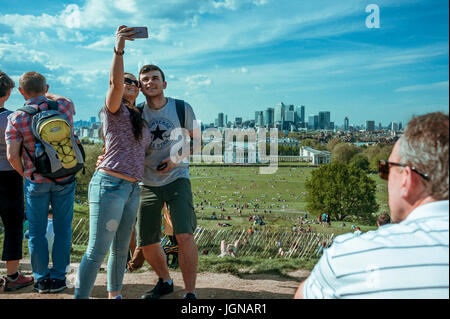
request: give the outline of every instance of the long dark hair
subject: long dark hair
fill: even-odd
[[[136,140],[136,141],[140,141],[142,138],[142,131],[145,125],[145,121],[142,117],[142,115],[138,109],[137,110],[135,100],[132,106],[126,99],[122,98],[122,103],[127,106],[128,109],[130,113],[130,120],[132,124],[133,130],[133,134]],[[136,77],[132,74],[127,72],[124,72],[124,76],[129,75],[135,78]]]
[[[145,125],[145,121],[142,117],[142,115],[138,109],[136,108],[136,104],[131,105],[126,99],[122,98],[122,103],[126,105],[129,111],[130,115],[130,119],[132,126],[133,130],[133,134],[136,140],[136,141],[140,141],[142,138],[142,131]]]

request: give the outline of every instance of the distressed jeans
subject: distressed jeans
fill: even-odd
[[[107,291],[111,292],[120,291],[122,287],[132,229],[138,211],[140,195],[140,189],[137,182],[136,183],[112,176],[97,170],[92,177],[89,187],[90,226],[89,237],[89,244],[80,264],[75,285],[75,299],[88,299],[91,293],[99,270],[109,250],[110,254],[107,267],[108,279]]]

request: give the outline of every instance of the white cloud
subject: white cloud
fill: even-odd
[[[409,86],[402,87],[395,90],[395,92],[404,92],[432,90],[440,90],[444,89],[449,90],[449,81],[441,81],[443,82],[438,82],[422,84]]]
[[[134,13],[138,12],[139,9],[134,0],[129,0],[125,1],[121,0],[115,0],[114,2],[114,6],[119,10],[128,13]]]
[[[185,80],[188,85],[189,86],[194,88],[197,87],[202,87],[211,85],[212,81],[211,80],[208,76],[204,75],[194,75],[186,78]]]

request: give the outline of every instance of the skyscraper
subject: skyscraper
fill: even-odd
[[[348,117],[345,117],[344,122],[344,131],[348,131],[349,129],[349,121]]]
[[[218,122],[217,120],[218,124],[217,122],[218,127],[224,127],[224,113],[219,113],[218,116]]]
[[[326,111],[322,112],[319,112],[319,129],[329,129],[330,119],[330,112]]]
[[[263,111],[256,111],[255,114],[255,126],[264,126],[264,122],[263,120],[264,118]]]
[[[300,117],[300,122],[304,123],[305,121],[305,106],[303,105],[301,106]]]
[[[318,129],[318,125],[319,119],[318,115],[316,115],[310,114],[308,120],[308,129],[311,130],[316,130]]]
[[[375,131],[375,121],[366,121],[366,131],[373,132]]]
[[[274,122],[277,123],[282,123],[284,120],[284,118],[286,107],[282,101],[275,106],[275,115]]]
[[[272,108],[267,108],[264,112],[264,126],[273,127],[274,121],[274,109]]]

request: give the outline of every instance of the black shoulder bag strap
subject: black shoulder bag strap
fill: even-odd
[[[8,110],[2,107],[1,109],[0,107],[0,114],[5,111],[6,111]]]
[[[176,107],[177,114],[181,125],[181,128],[185,128],[185,110],[184,101],[182,100],[175,99]]]
[[[181,128],[185,128],[185,110],[184,101],[182,100],[175,99],[176,109],[177,115],[180,122]],[[145,103],[144,101],[136,106],[141,113],[142,115]]]

